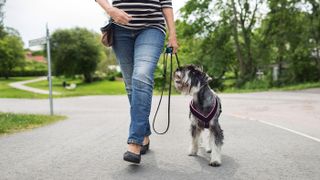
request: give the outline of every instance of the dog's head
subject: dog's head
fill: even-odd
[[[203,73],[203,68],[195,65],[188,65],[181,67],[177,68],[177,69],[174,74],[174,82],[176,89],[180,92],[184,94],[188,94],[192,95],[196,93],[200,90],[203,85],[208,84],[208,82],[212,80],[211,76],[210,78],[204,71]]]

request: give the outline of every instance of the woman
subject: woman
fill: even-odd
[[[131,120],[129,131],[128,144],[128,151],[124,153],[124,160],[135,163],[140,163],[141,158],[141,154],[145,154],[148,151],[150,142],[149,137],[151,133],[149,121],[150,112],[154,79],[153,75],[158,61],[164,45],[166,29],[165,22],[167,23],[169,33],[168,46],[173,48],[173,53],[176,53],[178,47],[174,22],[172,6],[171,0],[113,0],[112,5],[109,4],[108,0],[96,0],[98,3],[115,22],[113,27],[114,35],[113,49],[122,72],[129,100]]]

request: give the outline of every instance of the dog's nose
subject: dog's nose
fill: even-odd
[[[181,76],[179,74],[175,74],[175,78],[177,79],[181,79]]]

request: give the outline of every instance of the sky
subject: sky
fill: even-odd
[[[51,33],[52,32],[57,29],[64,28],[83,27],[99,32],[100,27],[105,24],[107,17],[101,7],[93,0],[56,0],[52,1],[44,0],[7,0],[4,9],[5,13],[4,22],[5,26],[14,28],[18,30],[23,40],[26,48],[28,45],[28,41],[34,39],[44,37],[46,31],[45,27],[47,22]],[[179,15],[178,10],[184,5],[187,0],[173,0],[173,6],[176,19]]]

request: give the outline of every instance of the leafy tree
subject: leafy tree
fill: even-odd
[[[209,68],[209,72],[216,75],[217,78],[221,81],[225,72],[229,71],[233,71],[237,79],[238,85],[239,86],[243,85],[245,81],[251,80],[255,77],[256,65],[253,47],[253,31],[257,22],[258,10],[262,2],[261,1],[235,0],[220,0],[216,1],[206,0],[202,0],[198,1],[194,0],[189,0],[181,10],[183,15],[184,22],[189,24],[190,28],[185,32],[192,35],[192,38],[202,39],[201,49],[198,53],[198,63],[204,64],[207,67],[215,67],[213,68]]]
[[[17,66],[19,66],[23,63],[24,57],[23,43],[20,37],[15,34],[11,34],[7,33],[4,37],[0,39],[0,75],[5,77],[7,80],[10,76],[10,74],[13,69]]]
[[[240,74],[238,84],[243,85],[245,81],[253,79],[255,75],[256,69],[253,57],[252,42],[253,29],[255,24],[257,21],[257,14],[258,6],[263,2],[257,0],[253,1],[243,0],[231,0],[230,6],[231,4],[233,15],[232,19],[233,31],[233,35],[237,54],[237,58],[239,62]],[[240,38],[244,41],[242,43]],[[240,33],[243,35],[240,37]],[[239,28],[240,25],[240,30]]]
[[[314,53],[315,61],[315,62],[317,66],[318,76],[318,80],[320,80],[320,4],[318,0],[306,0],[306,4],[308,4],[308,2],[311,6],[311,12],[307,14],[307,16],[310,21],[309,30],[311,40],[312,52]]]
[[[73,76],[77,74],[83,74],[85,82],[92,82],[92,76],[101,58],[103,53],[101,44],[98,40],[99,35],[86,29],[82,28],[74,28],[72,29],[68,29],[58,30],[54,32],[51,39],[52,55],[53,68],[56,75]]]
[[[3,21],[4,17],[3,6],[4,6],[6,1],[4,0],[2,5],[1,1],[0,4],[0,39],[2,39],[6,34],[5,30],[4,29]]]
[[[268,5],[270,11],[262,23],[262,33],[264,41],[270,51],[272,59],[269,61],[279,66],[279,81],[275,84],[278,85],[300,82],[310,81],[314,81],[317,76],[317,56],[313,56],[313,52],[317,52],[317,39],[319,39],[317,34],[314,30],[314,24],[316,24],[313,20],[316,15],[312,15],[313,11],[309,12],[304,9],[305,1],[293,0],[295,1],[277,0],[269,0]]]

